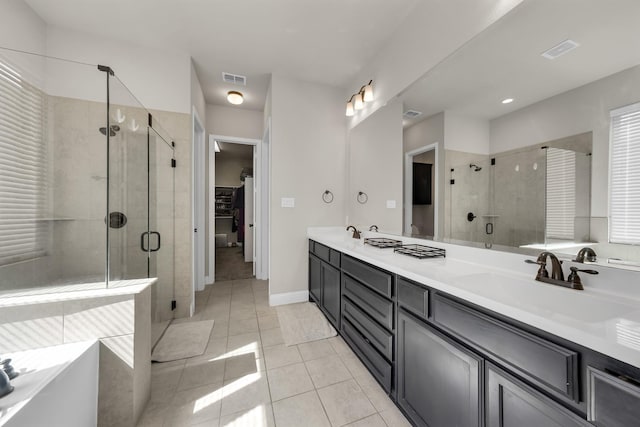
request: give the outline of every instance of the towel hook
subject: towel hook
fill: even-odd
[[[328,204],[333,202],[334,198],[333,193],[329,190],[325,190],[322,196],[323,201]]]
[[[368,199],[368,195],[365,193],[361,191],[359,191],[357,196],[357,200],[360,204],[364,204],[367,203]]]

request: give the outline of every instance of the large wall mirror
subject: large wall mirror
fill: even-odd
[[[403,234],[489,248],[534,253],[544,249],[570,254],[591,243],[603,262],[640,265],[640,216],[632,210],[640,196],[640,150],[640,97],[639,0],[526,0],[521,4],[398,95],[403,104],[403,196]],[[415,198],[413,186],[429,187],[430,195]]]

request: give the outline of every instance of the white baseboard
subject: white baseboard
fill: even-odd
[[[214,283],[214,278],[210,276],[205,276],[205,287],[210,285]]]
[[[269,296],[269,302],[270,306],[275,306],[294,303],[307,302],[309,299],[309,294],[308,290],[303,290],[305,291],[300,291],[284,293],[274,294]]]

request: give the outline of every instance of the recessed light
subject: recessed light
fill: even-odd
[[[237,91],[229,91],[227,94],[227,98],[228,102],[235,105],[239,105],[243,103],[243,94]]]
[[[512,98],[507,98],[503,100],[502,99],[502,104],[508,104],[513,102],[515,100]]]

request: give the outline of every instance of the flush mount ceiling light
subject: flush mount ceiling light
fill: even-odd
[[[359,91],[355,94],[351,96],[347,103],[346,112],[346,116],[350,117],[354,115],[354,110],[360,110],[364,108],[365,102],[373,101],[373,95],[372,80],[367,84],[362,86]]]
[[[215,152],[220,152],[221,150],[217,140],[214,140],[214,148]]]
[[[227,94],[227,98],[228,102],[234,105],[239,105],[243,103],[243,95],[241,92],[235,91],[229,91]]]
[[[508,104],[513,102],[515,100],[512,98],[506,98],[501,101],[502,104]]]

